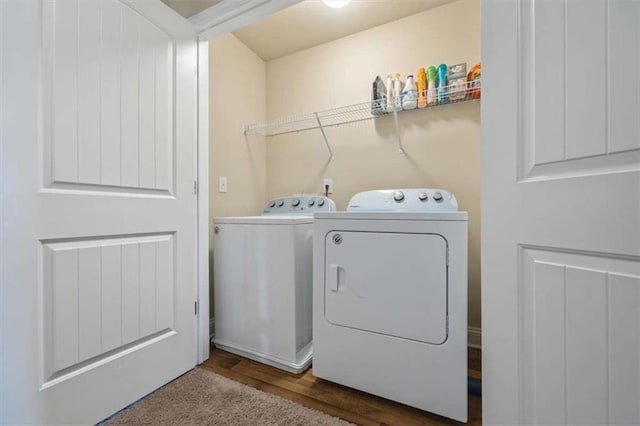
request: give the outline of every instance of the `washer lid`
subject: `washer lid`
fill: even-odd
[[[293,215],[289,216],[283,215],[272,215],[268,216],[257,216],[235,217],[217,217],[213,219],[215,224],[242,224],[265,225],[289,225],[312,224],[314,220],[313,216],[309,215]]]

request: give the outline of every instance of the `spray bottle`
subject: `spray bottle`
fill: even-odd
[[[402,83],[400,79],[400,73],[396,73],[395,75],[393,88],[394,86],[394,107],[395,111],[401,111],[402,109]]]

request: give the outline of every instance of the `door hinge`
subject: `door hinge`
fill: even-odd
[[[198,301],[195,301],[194,304],[194,315],[198,316]]]
[[[194,182],[193,190],[195,195],[199,194],[198,193],[198,182],[196,179]]]

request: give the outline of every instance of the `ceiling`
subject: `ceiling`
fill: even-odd
[[[354,0],[344,8],[334,9],[327,6],[320,0],[306,0],[233,32],[239,39],[265,61],[274,59],[331,41],[448,3],[454,0]]]
[[[320,0],[306,0],[233,32],[239,39],[265,61],[274,59],[331,41],[448,3],[455,0],[353,0],[344,8],[334,9],[327,6]],[[190,17],[206,9],[224,1],[225,0],[161,0],[185,17]]]

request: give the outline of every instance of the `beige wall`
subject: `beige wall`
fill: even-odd
[[[245,138],[242,132],[242,126],[247,123],[264,120],[266,115],[266,64],[231,33],[209,42],[209,60],[210,158],[209,163],[210,185],[210,217],[242,215],[254,215],[261,211],[265,201],[266,181],[266,150],[264,138],[254,135]],[[228,193],[218,193],[218,176],[226,176],[228,180]],[[211,313],[213,316],[213,300],[211,300]]]
[[[434,187],[448,189],[457,196],[461,209],[469,212],[469,325],[480,326],[480,106],[478,101],[428,110],[419,110],[402,113],[400,120],[406,155],[398,154],[392,117],[329,128],[327,134],[335,153],[335,159],[327,164],[327,153],[319,131],[309,131],[269,138],[267,145],[267,197],[303,192],[322,192],[323,177],[331,177],[334,182],[334,198],[339,209],[344,209],[350,197],[357,192],[372,189],[410,187]],[[399,72],[404,76],[415,73],[419,66],[467,62],[469,68],[480,60],[480,0],[461,0],[316,47],[267,62],[267,117],[274,118],[370,100],[370,82],[378,75],[385,79],[388,71]]]

